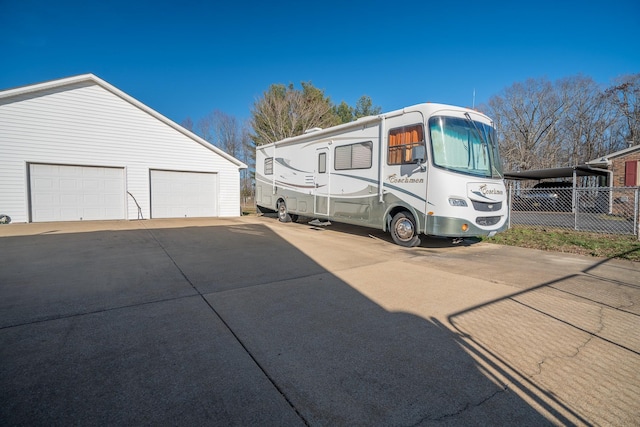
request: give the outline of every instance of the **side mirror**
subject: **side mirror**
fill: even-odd
[[[412,161],[417,164],[420,165],[426,162],[426,153],[424,145],[420,145],[418,146],[413,147],[412,152]]]
[[[412,161],[419,166],[411,173],[419,172],[423,172],[427,170],[425,165],[426,161],[426,151],[424,145],[420,145],[413,147],[412,152]]]

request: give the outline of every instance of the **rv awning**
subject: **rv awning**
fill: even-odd
[[[556,168],[522,171],[512,171],[504,174],[504,179],[521,180],[537,180],[557,178],[568,178],[573,177],[575,172],[575,176],[607,176],[608,172],[607,170],[603,169],[592,168],[586,165],[579,165],[577,166]]]

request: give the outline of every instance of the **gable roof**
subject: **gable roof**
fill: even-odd
[[[91,73],[49,81],[0,91],[0,99],[6,99],[16,96],[33,94],[43,91],[61,88],[80,83],[93,83],[101,87],[140,109],[160,121],[236,165],[240,169],[246,169],[247,165],[190,131],[181,126],[134,98]]]
[[[640,145],[635,145],[625,149],[612,153],[590,161],[586,162],[587,165],[598,166],[604,166],[608,165],[611,159],[625,155],[640,150]]]

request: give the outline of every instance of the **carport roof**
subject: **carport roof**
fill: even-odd
[[[576,176],[607,176],[608,170],[593,168],[585,164],[575,166],[545,169],[522,171],[511,171],[504,174],[505,179],[520,180],[538,180],[556,178],[564,178],[573,177],[574,172]]]

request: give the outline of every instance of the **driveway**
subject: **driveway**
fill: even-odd
[[[178,425],[533,425],[571,424],[632,425],[640,418],[640,264],[630,262],[590,258],[468,242],[453,247],[445,240],[425,239],[421,247],[409,249],[396,246],[382,232],[336,224],[326,228],[302,224],[282,224],[268,217],[247,217],[235,219],[165,220],[0,225],[0,420],[3,425],[137,424]]]

